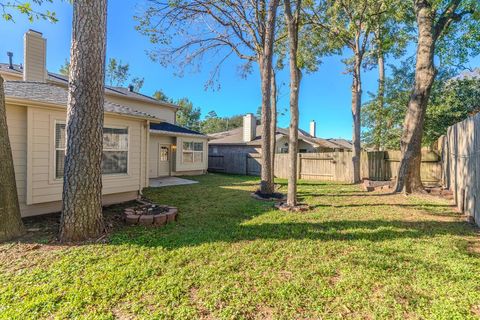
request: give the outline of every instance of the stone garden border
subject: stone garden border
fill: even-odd
[[[125,223],[128,225],[135,225],[159,227],[163,226],[171,222],[178,221],[178,208],[171,206],[166,206],[158,205],[150,203],[146,203],[142,201],[142,205],[134,207],[131,207],[124,209]],[[165,211],[157,214],[148,214],[149,209],[157,209],[162,207]]]

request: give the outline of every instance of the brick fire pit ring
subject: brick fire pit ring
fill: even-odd
[[[132,225],[151,226],[158,227],[163,226],[170,222],[177,221],[178,217],[178,209],[175,207],[162,205],[150,204],[144,204],[134,207],[126,208],[124,211],[126,225]]]

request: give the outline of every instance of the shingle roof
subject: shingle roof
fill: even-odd
[[[150,128],[151,130],[168,132],[185,134],[192,135],[197,135],[207,137],[207,136],[199,132],[166,122],[160,122],[162,123],[154,124],[150,124]]]
[[[105,85],[105,89],[106,93],[111,93],[131,98],[161,105],[166,105],[171,107],[178,108],[178,106],[171,104],[166,102],[160,101],[154,98],[140,93],[131,91],[127,88],[110,86]],[[18,75],[23,75],[23,69],[20,65],[14,64],[12,69],[10,69],[8,64],[0,63],[0,71],[5,72],[12,73]],[[48,72],[48,80],[53,82],[60,83],[64,85],[68,85],[68,77],[56,73]]]
[[[238,128],[223,132],[213,134],[209,135],[211,139],[210,144],[241,145],[249,145],[260,146],[262,142],[262,132],[263,130],[262,125],[257,125],[256,132],[256,137],[252,141],[248,142],[243,142],[243,127]],[[338,145],[334,144],[330,142],[325,139],[312,137],[308,134],[305,134],[304,130],[299,130],[299,139],[318,146],[325,148],[339,148]],[[277,128],[276,133],[276,137],[277,139],[282,136],[288,136],[288,129],[282,128]]]
[[[353,147],[352,143],[349,141],[345,139],[337,139],[331,138],[326,140],[337,145],[341,148],[348,149],[352,149]]]
[[[68,94],[66,89],[61,87],[45,83],[35,82],[13,81],[5,81],[5,94],[7,98],[14,98],[37,102],[50,103],[67,107],[67,102]],[[135,110],[125,106],[107,101],[104,102],[104,110],[108,112],[145,118],[156,119],[156,117],[146,113]]]

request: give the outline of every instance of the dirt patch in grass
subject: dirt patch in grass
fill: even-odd
[[[480,257],[480,239],[475,239],[477,240],[471,241],[469,241],[468,244],[467,248],[468,252],[475,255],[479,255]],[[480,238],[480,236],[478,237]]]
[[[199,314],[201,319],[205,320],[209,320],[214,319],[213,315],[211,313],[208,309],[204,307],[202,302],[198,294],[199,289],[195,287],[191,287],[189,291],[189,296],[190,300],[197,310],[198,314]]]
[[[480,318],[480,303],[479,305],[472,307],[471,313],[472,311],[473,315],[479,318]]]

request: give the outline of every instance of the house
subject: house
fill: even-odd
[[[5,80],[6,110],[8,127],[13,156],[21,212],[23,217],[61,211],[61,205],[65,143],[65,129],[68,79],[64,76],[46,71],[46,39],[38,32],[29,29],[24,38],[24,65],[15,65],[9,52],[9,63],[0,65],[0,74]],[[206,172],[208,163],[207,146],[208,137],[197,132],[175,125],[176,112],[178,107],[135,92],[131,89],[105,86],[105,109],[103,168],[103,200],[105,205],[132,200],[138,197],[144,188],[149,186],[149,178],[173,175],[192,175]]]
[[[258,124],[253,114],[249,113],[244,116],[242,127],[227,131],[209,135],[210,139],[209,144],[209,154],[214,156],[229,153],[261,153],[262,135],[262,125]],[[310,132],[308,133],[300,129],[298,133],[299,153],[326,152],[351,150],[351,144],[347,140],[339,139],[324,139],[316,137],[316,125],[315,121],[311,121],[310,126]],[[289,129],[277,128],[275,133],[276,141],[276,153],[288,153],[288,141]]]

